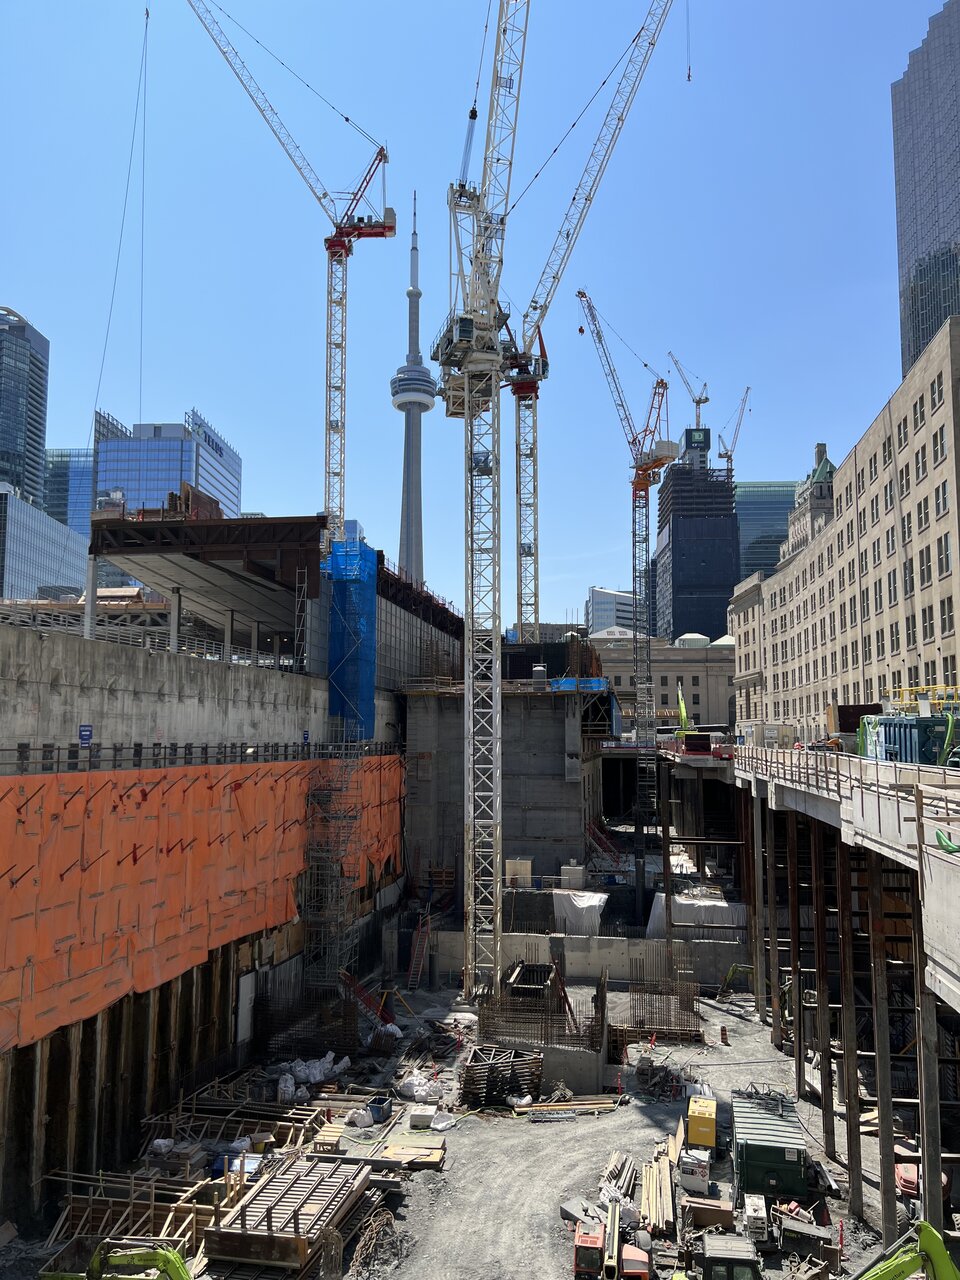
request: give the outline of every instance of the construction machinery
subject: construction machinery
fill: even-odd
[[[719,435],[720,448],[718,452],[719,459],[726,461],[728,477],[732,478],[734,453],[737,445],[751,388],[747,386],[738,407],[734,430],[729,445],[723,435]]]
[[[325,505],[328,543],[344,538],[346,426],[347,265],[356,241],[363,239],[384,239],[396,235],[396,213],[381,200],[381,208],[366,216],[359,211],[365,203],[371,208],[368,193],[378,172],[383,179],[388,156],[385,147],[378,145],[357,188],[337,202],[323,183],[203,0],[186,0],[332,224],[332,232],[323,240],[327,256],[325,394]]]
[[[655,820],[657,796],[656,738],[656,718],[651,672],[650,604],[652,587],[650,580],[650,490],[659,480],[663,468],[678,457],[678,445],[668,439],[667,382],[659,377],[655,381],[645,423],[638,429],[632,416],[595,307],[588,294],[582,290],[577,293],[630,451],[631,461],[633,660],[636,780],[635,825],[638,861],[644,857],[646,829]]]
[[[907,1232],[852,1277],[852,1280],[905,1280],[923,1270],[928,1280],[960,1280],[960,1275],[939,1233],[926,1221],[920,1219]]]
[[[622,74],[522,320],[522,328],[515,338],[509,331],[503,371],[515,399],[517,535],[516,565],[518,641],[539,642],[538,407],[539,385],[549,374],[549,364],[541,330],[601,182],[670,9],[673,0],[652,0],[646,18],[631,45]]]
[[[650,1275],[650,1256],[649,1251],[621,1242],[621,1205],[615,1201],[608,1206],[605,1222],[578,1221],[574,1241],[574,1280],[648,1280]]]
[[[46,1271],[47,1280],[116,1280],[123,1276],[127,1280],[191,1280],[191,1273],[181,1254],[167,1241],[151,1239],[127,1239],[112,1241],[108,1239],[100,1243],[94,1251],[87,1266],[80,1262],[80,1270],[73,1270],[74,1263],[68,1263],[65,1269],[54,1263],[55,1269]]]
[[[465,789],[464,864],[465,934],[464,992],[471,999],[485,983],[498,995],[501,969],[502,896],[502,837],[500,389],[503,349],[500,333],[507,318],[498,301],[529,12],[529,0],[499,0],[481,183],[478,187],[468,182],[469,150],[477,110],[472,109],[460,178],[449,187],[448,200],[451,222],[451,308],[431,353],[442,369],[441,391],[447,416],[464,419],[466,564],[464,626]]]
[[[707,383],[703,382],[700,391],[695,391],[687,371],[671,350],[668,355],[680,376],[694,405],[695,415],[694,427],[698,432],[701,428],[701,410],[703,405],[709,402],[710,398],[708,394]]]

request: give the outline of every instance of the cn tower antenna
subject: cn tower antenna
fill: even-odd
[[[422,582],[424,577],[422,523],[422,467],[421,422],[423,413],[433,408],[437,392],[436,384],[428,369],[424,366],[420,347],[419,312],[421,293],[419,286],[419,256],[416,217],[416,192],[414,192],[410,260],[410,283],[407,290],[408,306],[408,350],[405,365],[401,366],[391,381],[392,405],[405,415],[401,522],[398,564],[415,582]]]

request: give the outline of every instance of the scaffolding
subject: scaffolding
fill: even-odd
[[[359,772],[363,748],[355,730],[347,728],[339,741],[324,748],[307,797],[307,841],[302,914],[305,928],[303,977],[305,993],[316,997],[335,996],[340,993],[342,972],[357,977],[358,935],[356,909],[358,886],[347,876],[346,863],[358,836],[362,810]]]

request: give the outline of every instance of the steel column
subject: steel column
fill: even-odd
[[[888,987],[882,880],[882,856],[872,850],[866,850],[867,866],[876,1082],[883,1246],[887,1247],[898,1238],[896,1203],[897,1197],[894,1170],[895,1165],[889,1027]]]
[[[830,1025],[829,970],[827,952],[825,869],[822,826],[815,820],[811,822],[811,875],[813,891],[815,959],[817,998],[817,1043],[820,1060],[820,1080],[821,1106],[825,1153],[832,1159],[836,1158],[836,1147]]]
[[[854,980],[852,883],[849,848],[841,839],[837,842],[837,880],[840,947],[841,1010],[846,1131],[847,1164],[850,1213],[858,1218],[863,1215],[863,1193],[856,1018]]]
[[[782,1046],[781,996],[779,964],[779,939],[777,911],[775,812],[770,806],[768,794],[766,821],[766,862],[767,898],[771,1011],[771,1042],[779,1050]]]

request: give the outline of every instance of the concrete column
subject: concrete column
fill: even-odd
[[[776,846],[775,837],[776,815],[770,804],[768,791],[766,822],[766,864],[770,981],[771,1013],[771,1042],[778,1049],[782,1049],[782,1028],[779,962],[779,940],[777,910],[776,859]]]
[[[253,621],[251,624],[251,649],[255,653],[259,652],[261,645],[261,625],[259,621]]]
[[[941,1191],[942,1159],[940,1122],[939,1069],[935,997],[927,985],[925,976],[926,960],[924,944],[921,891],[921,879],[918,874],[911,896],[917,1031],[917,1047],[920,1107],[921,1164],[923,1217],[940,1233],[943,1229],[943,1203]]]
[[[135,1127],[138,1117],[131,1114],[131,1079],[134,1068],[133,1055],[133,998],[128,994],[121,1003],[119,1041],[116,1051],[116,1063],[114,1093],[115,1110],[113,1143],[116,1161],[119,1166],[128,1155],[127,1147],[128,1137]]]
[[[174,588],[169,601],[169,646],[170,652],[174,653],[178,652],[181,617],[181,594],[179,588]]]
[[[766,1017],[766,981],[764,947],[765,930],[764,919],[764,895],[763,884],[764,856],[761,807],[762,803],[758,790],[758,779],[753,777],[753,842],[754,864],[754,987],[756,1007],[762,1021]]]
[[[791,1012],[793,1023],[793,1043],[795,1074],[795,1089],[798,1099],[805,1097],[805,1054],[803,1042],[802,991],[801,980],[799,884],[797,813],[791,809],[787,815],[787,864],[791,983]]]
[[[811,876],[813,888],[815,959],[817,999],[817,1043],[820,1059],[820,1081],[821,1105],[825,1152],[830,1159],[836,1158],[836,1146],[830,1026],[829,973],[827,949],[825,879],[825,867],[822,826],[814,819],[811,823]]]
[[[69,1075],[66,1084],[68,1093],[67,1104],[67,1130],[65,1140],[66,1168],[72,1172],[77,1166],[79,1089],[81,1064],[82,1022],[75,1022],[67,1029],[69,1057]],[[72,1191],[72,1183],[66,1189]],[[62,1082],[58,1082],[58,1087],[62,1087]]]
[[[95,636],[97,582],[97,557],[88,554],[87,561],[84,600],[83,631],[84,639],[92,640]]]
[[[848,846],[838,839],[837,852],[837,878],[840,945],[841,1010],[845,1107],[846,1111],[846,1142],[850,1213],[857,1217],[863,1216],[863,1194],[856,1022],[853,943],[854,933],[850,858]]]
[[[224,651],[224,660],[229,662],[230,651],[234,643],[234,636],[235,616],[233,610],[228,610],[227,613],[224,628],[224,637],[223,641]]]
[[[178,1081],[178,1046],[180,1022],[181,975],[176,975],[167,985],[169,1004],[169,1031],[168,1062],[169,1104],[174,1105],[177,1099]]]
[[[156,1109],[157,1063],[158,1048],[157,1041],[159,988],[152,988],[148,994],[148,1002],[146,1043],[142,1046],[144,1079],[144,1102],[145,1114],[152,1114]]]
[[[883,1244],[885,1249],[897,1239],[896,1190],[894,1171],[895,1162],[892,1100],[887,967],[882,881],[882,855],[867,849],[869,914],[877,1099],[882,1227]]]
[[[279,669],[281,665],[280,659],[281,639],[280,631],[273,631],[274,660],[274,668]]]

